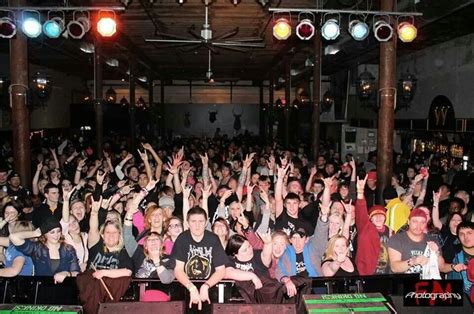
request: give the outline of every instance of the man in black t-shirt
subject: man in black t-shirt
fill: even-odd
[[[189,226],[189,230],[185,231],[179,235],[175,242],[173,247],[172,256],[176,261],[175,272],[175,276],[178,281],[190,291],[190,307],[194,304],[198,304],[198,309],[201,310],[203,301],[210,303],[208,289],[216,284],[225,277],[225,266],[228,261],[227,257],[218,237],[205,229],[208,221],[206,212],[201,207],[193,207],[188,211],[187,218],[187,222]],[[198,290],[191,280],[194,279],[206,279],[205,283]]]

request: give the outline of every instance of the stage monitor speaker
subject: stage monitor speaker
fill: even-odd
[[[212,304],[212,313],[219,314],[225,313],[226,314],[256,314],[267,313],[290,314],[296,314],[295,304]]]
[[[128,302],[106,303],[101,303],[99,309],[98,314],[110,314],[127,313],[146,314],[167,313],[180,314],[184,314],[185,307],[184,306],[184,302],[180,301],[174,301],[170,302]]]

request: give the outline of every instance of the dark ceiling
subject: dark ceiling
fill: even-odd
[[[208,49],[204,46],[197,48],[187,45],[145,43],[145,38],[165,39],[170,37],[159,35],[165,33],[193,39],[192,33],[199,33],[204,21],[205,6],[201,0],[190,0],[179,6],[175,0],[133,0],[119,17],[120,25],[119,34],[114,41],[102,43],[102,52],[105,58],[113,57],[119,59],[121,66],[118,70],[107,67],[104,79],[115,79],[124,77],[130,60],[137,64],[137,76],[151,74],[158,79],[204,80],[208,65]],[[257,81],[268,78],[271,72],[281,75],[282,61],[288,54],[292,59],[292,68],[304,68],[304,61],[312,55],[312,42],[302,42],[293,35],[290,40],[279,42],[272,37],[272,14],[256,0],[243,0],[236,7],[228,0],[213,0],[210,6],[210,22],[214,38],[236,28],[238,32],[228,40],[244,37],[262,37],[266,48],[248,48],[244,53],[218,48],[212,56],[212,69],[216,79],[227,80],[252,80]],[[474,11],[474,1],[460,0],[449,1],[431,0],[421,0],[415,7],[414,0],[400,0],[398,4],[398,10],[423,12],[424,16],[416,19],[419,34],[415,42],[406,45],[398,41],[398,53],[403,54],[474,32],[474,25],[471,21]],[[92,55],[83,53],[79,49],[80,40],[60,39],[54,40],[41,38],[29,41],[29,57],[32,62],[45,66],[81,76],[90,80],[93,76]],[[334,43],[323,42],[324,46],[331,44],[339,45],[340,52],[335,55],[328,55],[323,58],[323,74],[331,74],[355,66],[360,63],[378,63],[378,43],[372,35],[362,42],[356,42],[347,33],[347,17],[343,17],[340,37]],[[324,9],[338,9],[379,10],[379,0],[329,0],[324,2]],[[315,8],[317,0],[281,0],[271,2],[271,7],[290,8]],[[69,5],[121,5],[122,1],[114,0],[92,1],[78,1],[69,1]],[[27,1],[31,5],[62,5],[65,1]],[[8,54],[8,40],[0,40],[0,50]],[[88,34],[83,40],[92,41],[92,34]],[[293,21],[298,18],[293,15]]]

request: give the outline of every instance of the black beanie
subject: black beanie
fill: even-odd
[[[51,216],[44,221],[43,222],[40,227],[41,233],[43,235],[56,228],[61,228],[61,224],[59,222],[55,217]]]

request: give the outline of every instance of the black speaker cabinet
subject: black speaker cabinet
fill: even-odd
[[[212,304],[212,313],[219,314],[225,313],[226,314],[260,314],[264,313],[283,314],[296,314],[295,304]]]
[[[184,303],[181,301],[175,301],[171,302],[128,302],[106,303],[101,303],[98,313],[101,314],[114,314],[125,313],[146,314],[167,313],[180,314],[184,314]]]

